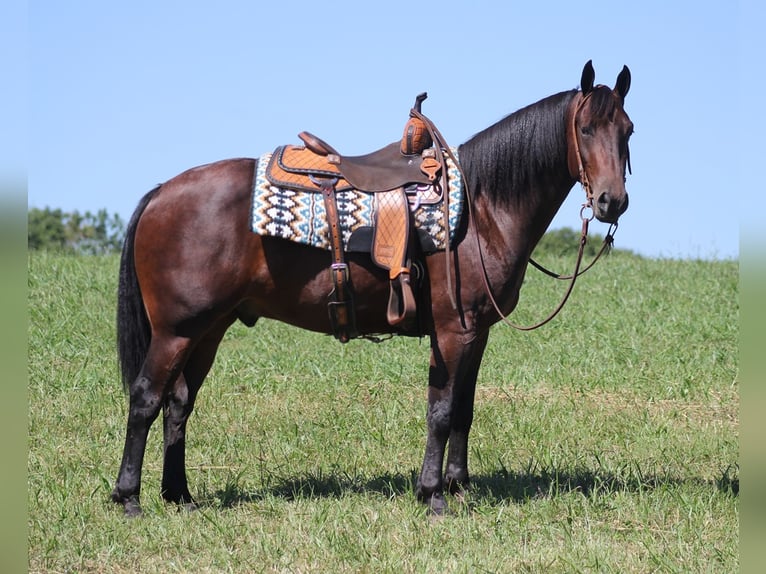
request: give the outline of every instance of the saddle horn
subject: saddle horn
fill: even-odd
[[[415,103],[410,113],[410,117],[405,126],[404,133],[402,137],[400,149],[401,153],[408,156],[417,155],[433,145],[433,141],[429,133],[425,122],[421,119],[422,113],[422,103],[427,97],[427,91],[416,95]]]
[[[418,113],[422,113],[422,102],[428,97],[427,92],[423,92],[419,94],[416,97],[415,103],[413,107]]]

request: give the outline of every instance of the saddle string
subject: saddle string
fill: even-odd
[[[443,201],[443,214],[446,233],[445,243],[446,273],[447,290],[453,310],[457,310],[457,306],[456,297],[452,287],[450,257],[451,253],[449,231],[449,196],[447,164],[444,154],[446,153],[450,158],[459,171],[466,189],[466,195],[468,192],[467,181],[460,165],[441,133],[431,120],[424,115],[416,108],[412,108],[410,114],[424,122],[427,129],[437,151],[437,156],[441,166],[441,182]]]

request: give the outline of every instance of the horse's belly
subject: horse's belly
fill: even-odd
[[[248,325],[260,317],[270,318],[309,330],[328,334],[333,332],[328,305],[335,300],[330,272],[331,259],[329,252],[293,244],[283,240],[270,240],[264,237],[263,246],[264,261],[256,273],[251,295],[239,307],[240,318]],[[374,266],[368,254],[348,254],[349,276],[347,287],[350,294],[358,332],[362,334],[395,332],[385,319],[389,294],[389,282],[387,272]]]

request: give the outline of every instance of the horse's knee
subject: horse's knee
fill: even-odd
[[[184,380],[182,375],[176,382],[165,398],[164,403],[164,416],[173,420],[186,421],[194,408],[194,398],[191,394]]]
[[[430,401],[427,413],[427,423],[429,432],[435,438],[445,440],[450,434],[452,418],[452,409],[451,400],[446,400]]]
[[[188,402],[188,392],[183,378],[180,374],[188,352],[188,341],[179,339],[171,342],[153,341],[146,359],[139,375],[129,388],[131,412],[141,413],[153,420],[167,401],[168,397],[173,397],[181,404]]]

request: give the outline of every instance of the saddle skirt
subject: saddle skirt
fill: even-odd
[[[259,235],[277,237],[327,250],[331,249],[325,204],[320,189],[308,179],[308,174],[338,178],[335,194],[341,227],[344,251],[369,251],[377,206],[372,193],[355,189],[326,158],[309,153],[304,155],[304,148],[297,146],[281,146],[274,152],[263,154],[257,161],[254,175],[251,217],[251,230]],[[428,253],[445,249],[448,241],[452,243],[463,212],[464,200],[463,182],[458,168],[445,153],[448,170],[449,221],[444,222],[443,197],[431,184],[413,183],[405,188],[416,229],[424,252]],[[300,173],[301,162],[313,155],[319,164],[305,166],[305,173]],[[451,150],[457,158],[457,149]]]
[[[310,179],[310,175],[333,178],[335,176],[338,180],[335,186],[336,191],[346,191],[354,188],[342,175],[337,165],[328,162],[326,157],[314,153],[302,146],[286,145],[278,148],[274,151],[266,165],[266,174],[272,185],[285,189],[292,189],[309,192],[315,192],[319,191],[316,185]]]

